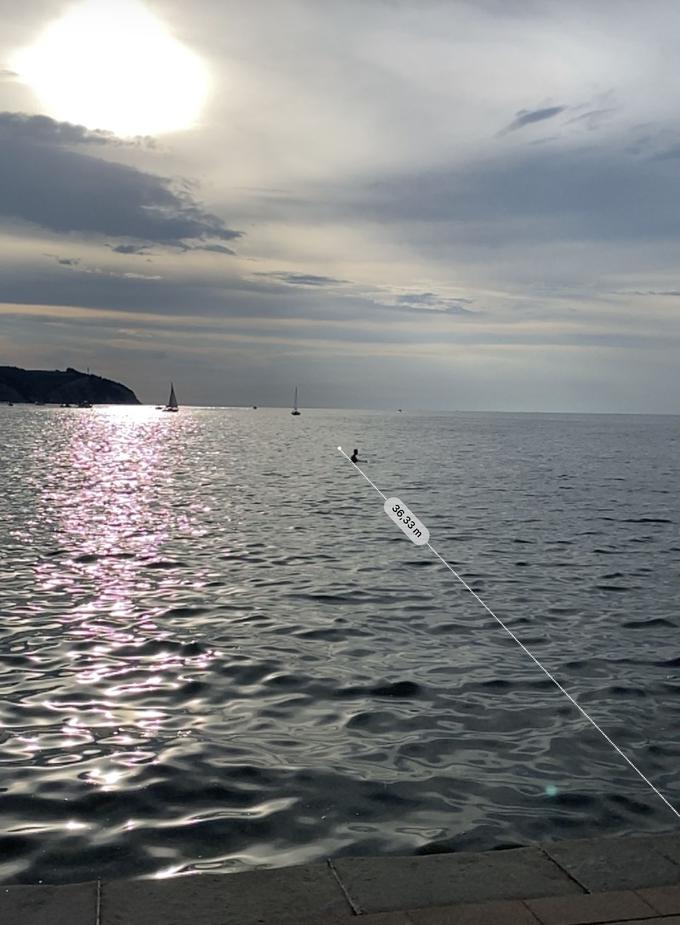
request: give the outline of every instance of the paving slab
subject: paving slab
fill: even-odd
[[[673,886],[643,889],[636,891],[645,901],[659,913],[665,915],[680,914],[680,885]]]
[[[537,920],[524,903],[513,901],[500,901],[480,904],[470,904],[415,910],[410,910],[408,914],[410,925],[538,925]],[[356,921],[358,925],[363,925],[365,917],[359,917]]]
[[[612,922],[608,922],[607,925],[636,925],[637,922],[640,925],[680,925],[680,916],[673,916],[669,917],[656,917],[652,919],[619,921]]]
[[[288,913],[285,918],[280,918],[276,916],[273,918],[262,918],[258,921],[264,925],[347,925],[351,922],[358,923],[357,917],[340,916],[330,913],[322,915],[306,916],[301,917],[297,915],[291,917]],[[197,925],[202,925],[201,921],[194,924]],[[398,925],[405,925],[401,921]]]
[[[614,892],[565,897],[555,897],[532,900],[526,900],[526,904],[543,925],[589,925],[617,920],[637,920],[658,917],[658,911],[633,891],[616,891]]]
[[[659,836],[653,836],[655,847],[661,853],[680,866],[680,835],[661,835]]]
[[[362,913],[489,901],[493,900],[533,898],[544,896],[578,894],[584,891],[538,848],[521,848],[487,853],[458,853],[410,857],[358,858],[335,859],[334,865],[347,892]]]
[[[58,886],[46,885],[18,885],[0,888],[0,925],[95,925],[97,904],[97,886],[96,882]]]
[[[601,892],[680,884],[680,866],[672,861],[657,848],[658,836],[640,836],[638,837],[585,839],[544,844],[542,849],[588,892]]]
[[[299,918],[271,921],[267,920],[263,925],[335,925],[340,922],[344,925],[351,921],[355,925],[539,925],[538,921],[522,902],[511,901],[490,902],[492,903],[432,907],[428,909],[363,914],[349,919],[318,917],[303,920]]]
[[[393,912],[371,914],[353,918],[354,925],[413,925],[412,920],[407,912],[399,911]]]
[[[386,913],[378,913],[373,915],[351,916],[340,917],[333,915],[316,916],[309,918],[301,918],[297,916],[290,918],[270,920],[263,920],[263,925],[348,925],[352,923],[356,925],[414,925],[406,912],[397,911]]]
[[[163,880],[106,881],[102,886],[101,925],[257,925],[289,919],[302,920],[315,917],[333,922],[333,916],[342,921],[352,920],[351,910],[334,876],[327,866],[318,864],[271,870],[267,869],[227,874],[185,876]]]

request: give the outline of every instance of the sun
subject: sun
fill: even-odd
[[[61,18],[49,24],[31,46],[17,51],[10,65],[31,88],[39,99],[43,112],[57,120],[80,124],[92,129],[105,129],[120,135],[153,135],[189,128],[196,122],[207,96],[209,83],[207,70],[200,58],[173,37],[166,26],[146,8],[142,0],[86,0],[68,9]]]

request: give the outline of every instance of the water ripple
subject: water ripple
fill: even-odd
[[[431,529],[435,545],[671,799],[680,802],[677,729],[680,656],[673,646],[680,584],[673,418],[486,415],[403,416],[311,411],[294,423],[285,412],[195,409],[170,417],[148,409],[97,409],[82,415],[46,408],[0,408],[11,451],[0,458],[0,549],[0,793],[0,878],[5,883],[56,882],[299,863],[334,855],[417,853],[510,846],[543,839],[670,829],[670,814],[427,550],[414,550],[384,517],[379,502],[334,449],[338,443],[364,447],[379,485],[398,492]]]

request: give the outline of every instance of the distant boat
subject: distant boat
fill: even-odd
[[[291,412],[292,415],[297,416],[301,413],[298,408],[298,388],[296,385],[295,389],[294,400],[294,406]]]
[[[83,400],[78,403],[77,407],[83,409],[90,409],[93,407],[92,403],[86,400]]]
[[[174,385],[175,384],[171,383],[171,387],[170,394],[167,405],[163,409],[163,411],[168,412],[178,412],[178,404],[175,393],[174,389]]]

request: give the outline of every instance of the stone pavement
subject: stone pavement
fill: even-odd
[[[530,847],[480,853],[456,853],[408,857],[345,858],[296,867],[227,874],[204,874],[164,879],[95,882],[62,886],[11,886],[0,888],[0,925],[352,925],[513,925],[623,925],[680,925],[680,834],[556,842]]]

